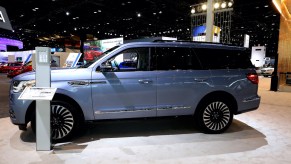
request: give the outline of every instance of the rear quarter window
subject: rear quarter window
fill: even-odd
[[[192,49],[200,61],[203,68],[206,69],[242,69],[253,68],[253,66],[250,60],[249,56],[248,51],[244,50],[219,49],[199,48]]]
[[[153,57],[155,60],[153,61],[155,66],[157,70],[194,70],[201,69],[201,67],[200,63],[195,54],[193,54],[190,48],[186,47],[155,47],[152,53]]]

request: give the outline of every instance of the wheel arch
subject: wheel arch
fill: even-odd
[[[63,94],[57,93],[56,93],[53,98],[53,100],[57,100],[61,101],[68,102],[71,104],[76,108],[81,122],[84,122],[84,114],[80,106],[75,100],[68,96]],[[29,106],[27,111],[26,113],[25,120],[26,124],[32,120],[35,115],[36,103],[36,101],[33,101]]]
[[[209,93],[202,98],[198,104],[195,111],[194,115],[200,110],[198,110],[201,106],[202,105],[207,101],[210,99],[217,98],[224,99],[228,101],[230,103],[231,107],[233,113],[237,113],[238,107],[237,102],[234,96],[227,92],[223,91],[217,91]]]

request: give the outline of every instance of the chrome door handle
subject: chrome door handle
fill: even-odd
[[[204,78],[195,78],[194,81],[199,82],[204,82],[208,79]]]
[[[152,80],[138,80],[139,83],[143,84],[147,84],[152,83]]]

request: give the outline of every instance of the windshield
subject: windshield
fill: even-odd
[[[93,60],[88,62],[84,65],[77,68],[87,68],[95,62],[97,61],[104,56],[114,50],[120,46],[114,46],[116,47],[111,47],[113,48],[109,49],[101,54],[101,55],[97,57]]]

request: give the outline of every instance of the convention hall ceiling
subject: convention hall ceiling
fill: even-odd
[[[190,15],[190,5],[198,4],[207,1],[197,0],[80,0],[6,0],[1,2],[0,6],[5,7],[14,31],[0,29],[0,37],[6,37],[14,39],[21,39],[24,43],[24,49],[31,49],[36,46],[52,46],[55,44],[59,44],[59,40],[66,38],[77,39],[81,37],[100,39],[120,37],[121,35],[125,39],[132,39],[155,36],[167,36],[185,40],[190,39],[191,32]],[[231,23],[231,32],[232,44],[243,45],[243,35],[248,33],[251,37],[250,42],[251,45],[266,45],[268,53],[272,55],[277,52],[278,33],[280,17],[271,1],[263,0],[234,0],[232,20]]]

